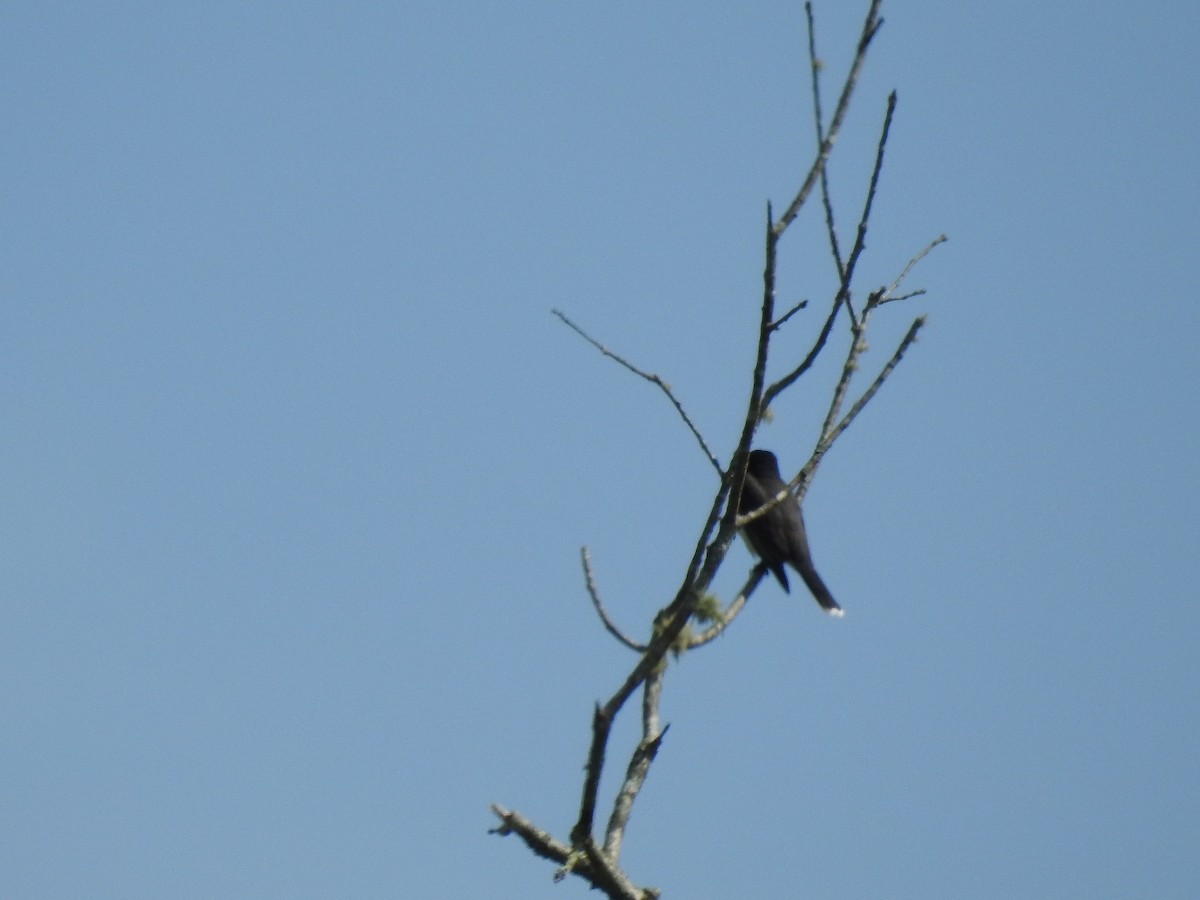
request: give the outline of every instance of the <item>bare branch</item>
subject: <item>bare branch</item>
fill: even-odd
[[[659,729],[659,707],[664,670],[660,666],[646,680],[643,686],[643,737],[632,753],[623,784],[617,794],[607,828],[603,852],[615,865],[619,858],[624,831],[634,804],[669,726]]]
[[[573,845],[580,846],[591,840],[597,793],[605,759],[606,747],[613,721],[633,691],[657,670],[689,619],[697,596],[696,583],[704,579],[711,579],[711,560],[707,561],[698,578],[691,571],[673,602],[656,616],[655,633],[647,649],[621,686],[602,708],[598,703],[593,714],[592,739],[587,760],[578,820],[572,829],[571,838]],[[710,514],[710,523],[715,517],[717,512],[715,508]]]
[[[638,889],[607,857],[590,837],[584,842],[583,849],[595,872],[594,885],[615,900],[657,900],[661,893],[654,888]]]
[[[760,313],[760,323],[750,395],[740,437],[727,473],[723,473],[723,488],[729,489],[729,501],[726,506],[716,548],[727,548],[733,537],[737,513],[744,481],[750,445],[767,404],[764,399],[765,374],[771,336],[775,330],[773,324],[775,293],[777,249],[779,237],[773,219],[772,205],[768,201],[765,237],[765,262],[763,274],[763,294]],[[719,556],[713,568],[724,555],[724,549],[718,549]]]
[[[557,840],[515,811],[506,809],[496,804],[491,804],[491,810],[502,821],[501,825],[489,830],[489,833],[504,836],[515,833],[523,839],[526,844],[536,855],[560,863],[565,863],[571,854],[571,847]],[[590,881],[588,868],[576,866],[575,873]]]
[[[660,700],[668,653],[705,645],[724,633],[768,573],[765,563],[757,563],[738,595],[709,627],[698,634],[680,640],[727,553],[738,529],[783,502],[801,498],[824,454],[873,397],[915,339],[925,320],[919,317],[882,371],[845,416],[837,420],[864,343],[868,315],[878,306],[902,298],[895,292],[914,264],[945,238],[940,237],[913,258],[890,287],[870,294],[859,315],[853,309],[851,288],[856,265],[862,254],[896,100],[891,94],[854,245],[844,258],[838,242],[826,163],[841,129],[870,44],[883,22],[878,15],[882,0],[871,0],[854,57],[829,123],[823,123],[818,60],[811,3],[806,6],[818,151],[795,197],[778,221],[768,203],[760,321],[749,396],[741,432],[727,468],[723,468],[667,383],[657,375],[637,367],[590,336],[558,309],[553,314],[602,353],[639,377],[654,384],[667,396],[721,480],[675,597],[657,613],[648,642],[636,642],[615,625],[601,601],[588,548],[580,548],[588,596],[607,631],[622,644],[640,654],[631,671],[607,701],[595,705],[578,815],[566,845],[512,811],[493,806],[502,823],[495,833],[518,833],[535,853],[560,862],[556,880],[573,873],[614,899],[643,900],[659,897],[656,889],[637,889],[618,865],[631,813],[668,728],[660,726]],[[843,305],[850,319],[851,344],[831,406],[812,456],[786,488],[747,516],[738,515],[750,446],[771,402],[807,371],[826,346]],[[810,195],[819,177],[830,246],[838,272],[838,289],[814,344],[800,364],[776,383],[767,386],[766,370],[772,336],[808,302],[803,300],[775,319],[778,242]],[[642,688],[642,733],[629,758],[600,846],[595,826],[599,790],[613,724],[638,687]]]
[[[883,303],[903,298],[899,297],[889,298],[887,294],[896,289],[916,264],[935,247],[946,240],[945,235],[941,235],[916,254],[907,264],[889,288],[872,292],[864,309],[861,321],[852,328],[853,339],[821,431],[822,438],[829,434],[838,415],[853,374],[857,369],[859,356],[866,349],[865,334],[868,320],[872,311]],[[876,174],[881,163],[883,142],[886,138],[888,125],[885,121],[884,136],[881,141],[876,163]],[[864,222],[860,226],[860,237],[865,231],[865,217],[868,210],[864,210]],[[848,421],[837,430],[839,434],[849,425]],[[918,291],[904,296],[911,297],[924,292]],[[868,398],[865,394],[858,404],[863,404]],[[872,394],[878,389],[877,385],[868,391]],[[898,358],[889,364],[893,369]],[[889,104],[889,114],[895,105]],[[901,348],[901,355],[907,344]]]
[[[722,634],[744,608],[749,598],[767,573],[767,566],[760,562],[754,568],[749,579],[729,605],[722,615],[721,620],[716,622],[706,630],[692,637],[686,646],[686,650],[691,650],[709,643]]]
[[[830,311],[811,349],[803,361],[793,370],[764,391],[762,402],[763,409],[768,408],[775,398],[798,380],[810,368],[824,348],[835,321],[842,306],[842,294],[840,289],[833,302]]]
[[[918,296],[922,296],[927,293],[925,289],[917,289],[901,295],[891,296],[881,295],[874,305],[878,306],[886,303],[907,300]]]
[[[829,434],[821,438],[808,461],[789,485],[797,486],[797,495],[801,499],[822,459],[837,438],[845,431],[875,394],[898,364],[907,350],[915,340],[919,331],[925,322],[925,316],[921,315],[914,321],[891,358],[872,383],[847,414]]]
[[[606,714],[604,708],[596,704],[593,715],[593,735],[585,768],[585,776],[578,820],[572,830],[571,839],[573,845],[582,846],[584,842],[591,839],[595,811],[596,797],[604,764],[606,747],[613,716]]]
[[[792,490],[796,485],[790,484],[782,490],[755,509],[747,513],[738,515],[735,521],[736,527],[740,530],[749,524],[763,517],[792,494]]]
[[[586,768],[579,818],[572,831],[572,842],[578,847],[591,838],[595,805],[607,742],[613,720],[631,694],[660,662],[688,621],[695,599],[707,586],[725,554],[736,530],[737,510],[750,444],[766,403],[763,387],[773,319],[777,244],[783,229],[774,220],[768,204],[763,294],[758,345],[750,398],[741,436],[728,471],[723,474],[722,484],[682,585],[673,602],[659,614],[655,637],[625,682],[603,707],[597,706],[593,719],[593,737]],[[860,57],[880,23],[875,16],[880,0],[874,0],[859,47]],[[604,353],[650,381],[655,379],[613,354],[563,316],[556,314]],[[827,337],[842,299],[840,291],[838,296],[818,343],[801,369],[807,368]],[[711,545],[705,545],[727,492],[728,496],[717,537]],[[788,385],[781,383],[771,387],[776,395]],[[839,127],[844,108],[834,117]],[[787,494],[780,494],[773,502],[780,503]],[[856,79],[861,60],[851,76]],[[848,102],[848,93],[844,90],[842,99]]]
[[[869,387],[846,415],[829,434],[826,440],[822,439],[822,444],[830,444],[843,433],[872,398],[899,363],[907,350],[914,343],[919,332],[925,323],[926,317],[922,315],[916,318],[894,353]]]
[[[702,435],[668,385],[661,377],[638,368],[618,354],[610,350],[591,336],[559,310],[553,309],[552,313],[607,357],[613,360],[631,372],[659,387],[672,403],[718,474],[723,473],[720,464],[709,448]]]
[[[572,845],[581,846],[591,839],[597,794],[605,758],[606,747],[613,721],[632,693],[660,666],[689,620],[700,592],[706,589],[722,560],[734,536],[733,515],[721,511],[730,484],[723,479],[703,530],[702,535],[683,582],[672,602],[656,616],[654,633],[646,651],[622,684],[603,706],[596,705],[593,717],[592,739],[587,760],[578,820],[571,830]],[[704,544],[719,518],[723,521],[717,536],[711,545]],[[743,453],[742,465],[744,474],[745,457]]]
[[[881,0],[872,0],[860,37],[855,57],[845,81],[825,138],[821,143],[817,157],[797,194],[775,227],[777,237],[783,233],[799,213],[827,161],[830,152],[839,133],[871,41],[884,21],[877,16]]]
[[[884,155],[898,100],[897,92],[893,89],[888,96],[884,120],[879,139],[877,143],[876,154],[863,211],[860,219],[858,244],[862,245],[866,229],[882,169]],[[857,252],[863,252],[860,245]]]
[[[777,331],[797,312],[807,307],[808,303],[806,299],[800,301],[795,305],[786,313],[771,324],[771,331]]]
[[[825,139],[821,100],[819,75],[823,66],[816,53],[815,38],[815,26],[811,2],[805,2],[807,26],[815,131],[819,151]],[[841,255],[834,221],[834,217],[829,189],[828,170],[827,166],[821,169],[821,192],[827,230],[831,251],[838,272],[839,284],[845,280],[845,268]]]
[[[805,360],[797,368],[774,384],[767,392],[768,402],[793,384],[808,369],[824,347],[840,307],[844,303],[852,319],[851,330],[855,335],[842,376],[834,395],[827,421],[840,409],[848,383],[854,360],[860,351],[859,330],[861,323],[854,315],[850,300],[851,283],[857,263],[865,249],[865,236],[882,166],[883,156],[897,101],[894,90],[889,97],[868,190],[857,231],[855,243],[845,264],[842,268],[842,280],[829,315],[821,332]]]
[[[488,832],[502,836],[516,833],[536,855],[560,863],[560,868],[555,872],[554,881],[561,881],[569,874],[575,874],[616,900],[656,900],[662,893],[654,888],[639,889],[614,867],[592,841],[577,851],[559,841],[516,812],[492,803],[491,810],[503,823]]]
[[[865,248],[865,237],[882,167],[885,149],[897,102],[897,93],[893,90],[889,95],[883,124],[864,206],[859,222],[855,242],[842,273],[841,294],[852,320],[857,322],[851,302],[851,284],[855,267]]]
[[[599,597],[595,583],[591,563],[590,552],[585,545],[581,550],[581,559],[585,577],[586,588],[593,604],[605,627],[613,637],[630,649],[640,653],[646,650],[646,646],[635,641],[623,633],[615,624],[608,615]]]
[[[867,346],[863,336],[865,332],[865,318],[864,323],[853,325],[852,330],[852,340],[837,384],[834,390],[820,433],[823,438],[832,427],[833,420],[838,415],[851,379],[857,367],[858,358]]]
[[[879,298],[874,305],[901,300],[924,294],[925,290],[918,290],[899,296],[892,296],[899,286],[917,264],[936,247],[949,239],[943,233],[933,240],[912,257],[894,281],[885,289],[879,292]]]

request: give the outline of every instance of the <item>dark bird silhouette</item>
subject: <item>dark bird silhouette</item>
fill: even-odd
[[[784,565],[789,564],[798,572],[820,606],[831,615],[840,616],[844,613],[814,568],[799,504],[793,496],[789,496],[766,513],[743,528],[742,535],[753,552],[760,557],[786,591],[791,593]],[[777,459],[770,451],[758,449],[750,451],[747,470],[739,505],[739,514],[745,515],[759,508],[788,487],[780,475]]]

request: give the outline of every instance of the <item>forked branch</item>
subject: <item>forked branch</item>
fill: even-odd
[[[726,469],[722,465],[670,386],[658,375],[642,369],[598,341],[559,310],[552,313],[604,355],[663,391],[721,479],[676,593],[656,615],[648,642],[634,640],[613,622],[601,600],[588,550],[581,550],[586,591],[607,632],[639,656],[632,669],[608,699],[595,705],[578,813],[568,842],[559,841],[514,811],[496,805],[491,808],[501,823],[493,832],[519,835],[534,853],[557,862],[556,878],[577,875],[612,899],[647,900],[658,897],[657,889],[636,887],[620,867],[620,855],[632,811],[666,734],[659,712],[668,655],[708,645],[735,620],[767,573],[766,564],[758,563],[737,595],[724,609],[707,593],[740,527],[767,513],[773,506],[803,494],[823,456],[871,400],[902,359],[925,322],[920,315],[874,380],[844,415],[840,413],[865,344],[865,334],[872,313],[883,304],[921,294],[920,290],[899,296],[896,292],[915,264],[945,237],[939,237],[914,257],[890,286],[872,292],[858,314],[853,307],[852,281],[862,253],[896,103],[895,92],[890,95],[853,245],[844,259],[838,240],[825,165],[841,130],[870,45],[882,23],[879,0],[871,0],[854,55],[828,126],[822,119],[817,56],[811,4],[806,3],[817,140],[816,154],[795,196],[777,220],[768,203],[764,233],[764,265],[758,329],[744,418]],[[827,345],[842,308],[846,307],[850,343],[817,444],[808,460],[785,489],[747,516],[738,515],[750,448],[771,403],[807,372]],[[784,324],[809,304],[804,300],[775,317],[778,242],[804,206],[818,180],[838,286],[829,302],[816,338],[806,355],[773,384],[766,382],[771,343]],[[628,760],[601,839],[595,827],[599,795],[613,724],[635,691],[642,688],[641,735]],[[698,608],[704,609],[700,621],[713,623],[695,635],[686,630]]]

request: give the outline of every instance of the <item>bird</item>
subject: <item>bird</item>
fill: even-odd
[[[790,495],[762,516],[746,525],[741,532],[748,546],[775,576],[786,592],[791,593],[784,563],[791,565],[800,575],[817,602],[827,614],[840,617],[843,611],[816,571],[811,556],[799,503],[794,496]],[[750,453],[738,510],[743,515],[754,511],[788,488],[781,477],[776,456],[766,449],[754,449]]]

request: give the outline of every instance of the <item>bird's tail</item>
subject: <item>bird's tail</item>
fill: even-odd
[[[805,559],[806,565],[796,567],[799,573],[815,599],[824,611],[830,615],[837,617],[843,616],[844,612],[832,595],[809,560]]]

